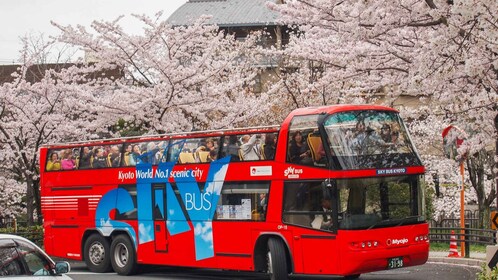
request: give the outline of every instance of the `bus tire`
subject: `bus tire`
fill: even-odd
[[[344,277],[344,279],[357,279],[359,278],[361,274],[355,274],[353,275],[349,275]]]
[[[268,247],[267,258],[268,270],[267,270],[271,280],[283,280],[288,278],[287,268],[286,253],[283,241],[279,238],[271,237],[268,240]]]
[[[85,262],[90,271],[100,273],[111,272],[112,268],[110,261],[110,248],[109,241],[104,237],[98,233],[94,233],[89,236],[84,243],[83,256]]]
[[[130,275],[135,274],[138,266],[136,260],[136,252],[134,247],[128,236],[122,234],[114,238],[111,244],[111,263],[114,270],[117,274],[122,275]]]

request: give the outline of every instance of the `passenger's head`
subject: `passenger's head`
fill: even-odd
[[[229,138],[229,144],[236,144],[238,139],[237,136],[238,135],[230,135]]]
[[[112,154],[116,154],[115,155],[120,153],[118,146],[115,145],[111,147],[110,151]]]
[[[147,149],[148,151],[152,151],[152,150],[156,149],[157,146],[156,145],[154,142],[149,142],[147,145]]]
[[[267,145],[271,145],[275,144],[275,142],[276,138],[274,134],[266,134],[265,140],[265,144]]]
[[[213,139],[209,138],[206,140],[206,146],[210,151],[213,147],[214,149],[214,143]]]
[[[364,120],[359,120],[356,125],[356,131],[361,131],[359,132],[365,131],[365,127],[366,128]]]
[[[298,143],[301,143],[303,141],[303,137],[301,131],[300,132],[299,130],[295,132],[292,137],[292,140]]]
[[[241,139],[242,143],[247,143],[249,141],[250,137],[249,135],[243,135]]]
[[[54,161],[58,160],[59,156],[58,157],[58,153],[54,152],[52,154],[51,152],[50,159],[52,161]]]
[[[139,145],[133,145],[132,151],[136,153],[139,153],[140,155],[140,149]]]
[[[66,149],[65,151],[64,149],[63,157],[64,159],[68,159],[72,157],[72,151],[70,149]]]
[[[323,208],[327,209],[331,209],[331,203],[330,199],[322,198],[321,200],[321,204]]]
[[[389,125],[390,124],[383,124],[383,126],[381,128],[381,134],[389,134],[391,133],[391,129]]]

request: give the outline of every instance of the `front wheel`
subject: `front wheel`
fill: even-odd
[[[120,275],[131,275],[135,273],[137,268],[136,255],[134,247],[128,236],[124,235],[119,235],[112,241],[111,248],[111,263],[114,271]]]
[[[284,244],[280,238],[271,237],[268,241],[268,250],[267,255],[268,273],[271,280],[284,280],[288,278],[287,267],[287,261],[285,249]]]
[[[91,234],[85,242],[84,245],[83,257],[86,264],[90,271],[98,273],[102,273],[111,271],[112,269],[110,262],[110,258],[109,254],[110,252],[110,248],[109,241],[105,238],[99,234]]]

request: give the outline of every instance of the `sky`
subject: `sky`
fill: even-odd
[[[58,29],[51,25],[51,21],[64,25],[82,25],[89,28],[92,21],[97,20],[104,20],[111,21],[122,15],[126,16],[120,21],[127,32],[134,33],[139,33],[141,28],[137,28],[137,21],[130,15],[135,14],[144,14],[152,16],[158,12],[163,10],[163,18],[166,19],[178,8],[188,0],[0,0],[0,26],[2,26],[0,33],[0,64],[13,64],[17,59],[22,46],[20,38],[27,35],[38,37],[42,34],[48,42],[50,36],[54,36],[59,33]]]

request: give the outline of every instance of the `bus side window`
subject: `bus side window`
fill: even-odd
[[[332,214],[333,203],[336,203],[330,194],[325,195],[323,187],[323,181],[308,181],[304,182],[287,182],[284,186],[284,201],[283,221],[286,223],[304,227],[330,231],[332,231],[336,222],[333,213]]]
[[[238,183],[230,182],[225,182],[216,210],[215,220],[241,220],[264,221],[266,218],[266,213],[268,208],[269,190],[270,182],[242,182]]]

